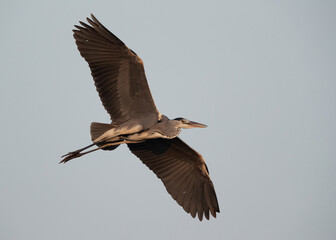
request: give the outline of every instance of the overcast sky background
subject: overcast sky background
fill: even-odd
[[[336,1],[242,1],[60,1],[16,1],[2,0],[0,4],[1,35],[0,54],[1,159],[0,166],[0,239],[12,240],[61,239],[225,239],[230,240],[291,239],[295,240],[336,239],[336,126]],[[61,155],[90,143],[89,126],[92,121],[109,122],[109,117],[103,108],[94,87],[87,63],[80,56],[72,36],[73,25],[84,19],[92,13],[143,59],[149,84],[158,109],[171,118],[182,116],[209,125],[206,129],[184,130],[180,137],[201,153],[206,161],[218,196],[221,212],[216,219],[200,222],[189,215],[169,196],[160,180],[124,146],[112,152],[96,152],[63,165],[58,164]]]

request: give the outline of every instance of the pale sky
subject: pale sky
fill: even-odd
[[[336,239],[336,93],[336,1],[246,1],[127,1],[5,1],[0,4],[1,33],[0,56],[1,153],[0,170],[0,239],[13,240],[133,239],[166,240],[170,239],[295,240]],[[85,20],[91,12],[107,27],[142,58],[153,97],[160,112],[171,118],[184,117],[207,124],[209,128],[185,130],[179,135],[185,142],[202,154],[207,164],[216,190],[221,211],[217,218],[200,222],[184,212],[166,191],[161,181],[124,146],[110,152],[96,152],[63,165],[58,164],[61,155],[90,143],[89,124],[94,121],[107,123],[110,119],[101,104],[87,64],[79,54],[72,36],[73,25]]]

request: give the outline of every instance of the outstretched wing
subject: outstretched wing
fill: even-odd
[[[216,212],[219,212],[219,208],[217,199],[213,184],[211,180],[205,163],[201,155],[199,154],[178,138],[166,139],[158,138],[135,144],[128,144],[129,150],[134,154],[158,176],[162,181],[170,195],[183,207],[185,211],[195,217],[197,212],[200,220],[202,220],[203,215],[209,220],[209,210],[214,217],[216,217]]]
[[[86,18],[90,25],[80,22],[81,26],[74,26],[78,29],[73,30],[75,40],[81,55],[88,62],[95,84],[97,90],[104,107],[110,115],[112,120],[116,122],[124,122],[132,118],[136,118],[140,115],[152,115],[158,118],[158,113],[149,89],[145,74],[143,63],[141,59],[120,40],[108,30],[91,14],[92,19]]]

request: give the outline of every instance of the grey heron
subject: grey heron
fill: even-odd
[[[96,88],[104,107],[111,117],[111,124],[92,122],[90,129],[92,144],[62,156],[62,163],[100,149],[105,150],[114,150],[121,144],[125,143],[133,154],[134,154],[161,179],[168,192],[186,212],[194,217],[198,215],[199,220],[203,220],[203,214],[208,220],[210,212],[214,218],[219,209],[216,193],[203,157],[181,140],[178,136],[182,128],[206,127],[206,125],[181,118],[170,119],[157,111],[146,78],[143,63],[139,56],[106,28],[91,14],[91,19],[87,18],[88,24],[80,21],[81,26],[75,25],[76,29],[73,30],[76,44],[81,55],[89,64]],[[84,151],[96,145],[96,149]]]

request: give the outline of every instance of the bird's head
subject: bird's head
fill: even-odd
[[[173,119],[179,123],[179,126],[178,127],[185,129],[195,128],[196,127],[201,128],[205,128],[208,126],[197,122],[191,121],[187,119],[179,117],[180,118],[177,118]]]

